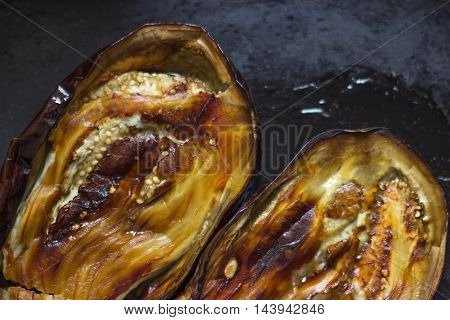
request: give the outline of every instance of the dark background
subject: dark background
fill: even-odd
[[[336,72],[357,61],[416,22],[445,1],[392,0],[379,1],[341,0],[289,1],[236,1],[230,0],[208,1],[83,1],[10,1],[6,2],[80,52],[88,56],[146,22],[183,22],[201,25],[210,32],[247,80],[253,93],[257,114],[263,124],[300,98],[298,86],[330,71]],[[320,115],[309,116],[301,114],[297,107],[273,121],[271,125],[311,126],[312,132],[301,137],[302,142],[326,128],[338,128],[377,126],[387,126],[414,148],[431,168],[446,192],[449,201],[450,185],[449,126],[450,70],[450,4],[374,52],[360,63],[384,73],[394,72],[403,76],[407,83],[425,88],[438,104],[423,109],[423,117],[413,114],[408,121],[397,122],[395,111],[378,114],[376,109],[371,111],[374,116],[364,116],[363,102],[357,121],[347,122],[345,114],[340,113],[338,120],[322,119]],[[55,86],[79,64],[84,58],[4,5],[0,0],[0,158],[3,159],[10,140],[21,132],[41,107]],[[450,285],[449,254],[447,254],[447,265],[437,298],[450,298]],[[276,149],[263,133],[263,159],[272,159],[272,154]],[[286,156],[272,171],[280,171],[298,148],[286,148]],[[267,172],[267,178],[260,179],[260,185],[271,179],[276,172]],[[274,168],[273,164],[263,161],[263,166]],[[416,135],[403,134],[405,128]],[[323,120],[326,125],[317,125]]]

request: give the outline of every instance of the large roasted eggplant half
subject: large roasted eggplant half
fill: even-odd
[[[255,143],[254,116],[249,94],[240,76],[210,36],[202,28],[185,25],[146,25],[101,52],[81,66],[61,84],[38,116],[19,139],[12,143],[1,177],[0,202],[2,222],[11,221],[3,247],[3,274],[14,286],[65,299],[111,299],[122,298],[139,285],[146,286],[145,298],[165,298],[170,296],[184,279],[224,213],[239,198],[247,184],[255,163]]]
[[[222,231],[215,237],[202,255],[195,275],[179,298],[189,299],[426,299],[432,297],[440,280],[444,259],[447,216],[443,192],[429,170],[414,153],[385,130],[375,129],[358,132],[334,131],[323,134],[309,143],[284,172],[263,192],[250,201]]]
[[[56,295],[44,294],[35,292],[21,287],[10,287],[5,289],[0,289],[0,299],[3,300],[59,300],[63,297]]]

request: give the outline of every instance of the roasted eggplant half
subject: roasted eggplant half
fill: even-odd
[[[64,299],[122,299],[136,287],[144,288],[146,298],[160,299],[170,297],[184,279],[218,223],[229,207],[239,199],[254,168],[256,155],[254,113],[245,83],[214,41],[203,29],[193,25],[146,25],[105,49],[74,71],[57,89],[41,112],[19,139],[13,141],[1,175],[0,205],[3,228],[7,235],[3,245],[3,276],[18,288],[5,289],[3,296],[28,297],[26,289],[46,296],[51,295]]]
[[[412,151],[382,128],[356,132],[334,131],[323,134],[308,144],[282,174],[260,194],[243,207],[233,220],[215,237],[202,255],[195,275],[179,298],[188,299],[427,299],[432,297],[439,282],[444,262],[447,216],[443,192],[430,171]]]

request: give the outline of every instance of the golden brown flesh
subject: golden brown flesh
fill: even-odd
[[[363,132],[349,132],[335,131],[324,134],[309,144],[280,176],[263,192],[243,208],[240,212],[214,239],[202,255],[198,270],[180,298],[191,299],[426,299],[432,297],[439,281],[444,261],[447,216],[443,194],[438,184],[421,160],[383,129]]]
[[[62,297],[45,294],[38,293],[19,287],[10,287],[6,289],[0,289],[0,299],[3,300],[58,300],[62,299]]]
[[[17,215],[3,247],[3,275],[9,280],[25,288],[67,299],[109,299],[122,298],[141,283],[145,298],[164,298],[170,296],[183,280],[223,214],[242,192],[254,167],[255,153],[254,116],[247,93],[234,69],[211,38],[201,28],[179,25],[148,25],[138,30],[98,55],[96,61],[97,65],[75,89],[75,94],[33,160],[32,172],[28,177],[26,190],[16,210]]]

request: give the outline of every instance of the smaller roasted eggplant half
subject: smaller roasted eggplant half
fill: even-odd
[[[176,290],[187,274],[225,212],[241,196],[255,165],[254,116],[249,94],[242,79],[211,37],[202,28],[185,25],[146,25],[98,54],[81,66],[60,85],[43,110],[19,139],[13,141],[1,177],[0,201],[2,222],[13,216],[3,248],[3,277],[21,287],[3,290],[3,297],[30,297],[28,289],[47,297],[51,295],[65,299],[112,299],[123,298],[141,283],[145,298],[167,298]]]
[[[197,271],[181,297],[187,299],[427,299],[432,297],[440,279],[444,261],[447,216],[443,192],[430,171],[414,153],[385,130],[376,129],[358,132],[334,131],[323,134],[307,145],[283,173],[263,192],[250,201],[222,231],[215,237],[202,256]]]

